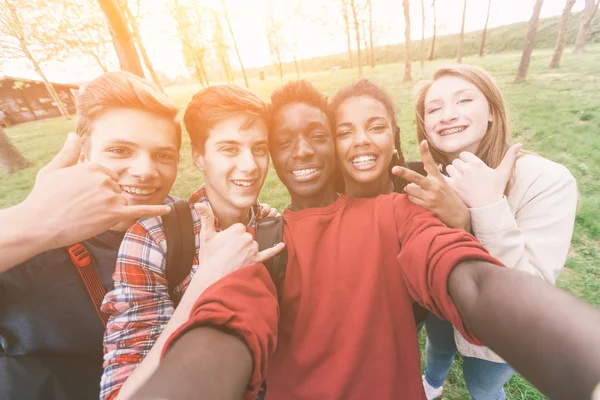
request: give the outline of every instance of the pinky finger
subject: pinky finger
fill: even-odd
[[[446,167],[446,171],[449,177],[454,178],[461,176],[462,176],[462,172],[455,167],[455,166],[451,164]]]
[[[422,207],[426,209],[427,209],[426,204],[425,202],[418,198],[413,196],[408,195],[407,198],[408,196],[409,201],[410,201],[414,204]]]
[[[255,260],[255,263],[262,263],[278,254],[279,253],[285,248],[285,243],[281,242],[272,247],[259,252]]]

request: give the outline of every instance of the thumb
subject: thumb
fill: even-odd
[[[500,164],[496,169],[496,172],[501,176],[507,181],[510,177],[512,170],[522,146],[521,144],[515,144],[509,148],[505,155]]]
[[[193,206],[200,215],[201,223],[200,236],[201,244],[211,239],[216,233],[214,225],[214,215],[212,211],[208,206],[201,203],[197,203]]]
[[[63,147],[53,159],[47,164],[46,169],[58,169],[68,167],[74,165],[78,162],[81,152],[82,145],[80,136],[73,132],[70,132],[67,137],[67,139]]]

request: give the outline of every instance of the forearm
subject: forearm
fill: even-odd
[[[448,290],[463,319],[466,326],[471,332],[547,395],[554,399],[589,399],[594,388],[600,379],[600,311],[537,278],[520,272],[475,261],[461,263],[455,267],[448,280]]]
[[[133,394],[149,379],[159,366],[160,362],[160,358],[166,343],[171,335],[188,320],[191,311],[197,299],[204,291],[208,287],[221,277],[215,273],[216,267],[209,260],[204,266],[198,268],[194,277],[168,323],[148,354],[127,380],[119,392],[119,399],[130,399]]]
[[[213,328],[205,327],[199,327],[186,332],[170,349],[161,363],[146,384],[133,395],[132,399],[195,399],[233,399],[238,400],[243,397],[251,377],[253,364],[251,353],[243,341],[235,336]]]
[[[43,219],[37,218],[27,211],[26,207],[22,203],[6,209],[0,210],[0,246],[0,272],[7,270],[28,259],[47,250],[47,241],[44,232],[47,232]]]

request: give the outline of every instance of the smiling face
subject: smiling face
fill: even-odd
[[[447,154],[449,161],[457,158],[461,151],[468,151],[475,154],[481,141],[488,131],[488,125],[492,120],[489,102],[481,91],[473,84],[459,77],[453,76],[443,76],[432,83],[425,97],[424,120],[424,128],[428,139],[434,147]]]
[[[120,176],[118,182],[123,190],[123,195],[131,205],[153,205],[162,204],[171,189],[176,177],[179,158],[178,135],[176,127],[173,121],[141,110],[122,108],[107,110],[94,120],[89,137],[85,145],[85,158],[112,170]]]
[[[267,173],[269,160],[267,138],[267,127],[262,119],[257,120],[248,126],[248,115],[240,114],[217,123],[210,131],[201,154],[195,147],[193,153],[194,163],[199,170],[204,171],[207,194],[213,207],[223,215],[233,215],[247,210],[255,204]]]
[[[394,136],[391,118],[385,106],[379,101],[367,96],[350,97],[341,103],[335,112],[336,128],[335,136],[336,152],[338,163],[344,177],[347,192],[352,195],[359,192],[360,186],[368,185],[388,188],[390,180],[390,164],[394,153]]]
[[[293,207],[301,208],[322,206],[324,198],[328,200],[335,194],[333,178],[335,171],[335,148],[327,117],[318,107],[308,105],[304,103],[294,102],[281,107],[273,116],[270,135],[270,151],[274,166],[279,177],[290,193]]]

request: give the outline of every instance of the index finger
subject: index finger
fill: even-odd
[[[394,166],[392,169],[392,173],[403,178],[407,181],[415,184],[422,188],[427,188],[429,185],[428,178],[420,174],[407,168],[399,166]]]
[[[281,242],[272,247],[259,252],[255,260],[255,263],[262,263],[280,253],[285,247],[285,243]]]
[[[427,140],[422,140],[419,147],[421,157],[424,167],[424,168],[428,175],[431,175],[435,177],[441,177],[442,175],[438,168],[438,167],[433,158],[429,150],[429,146]]]

